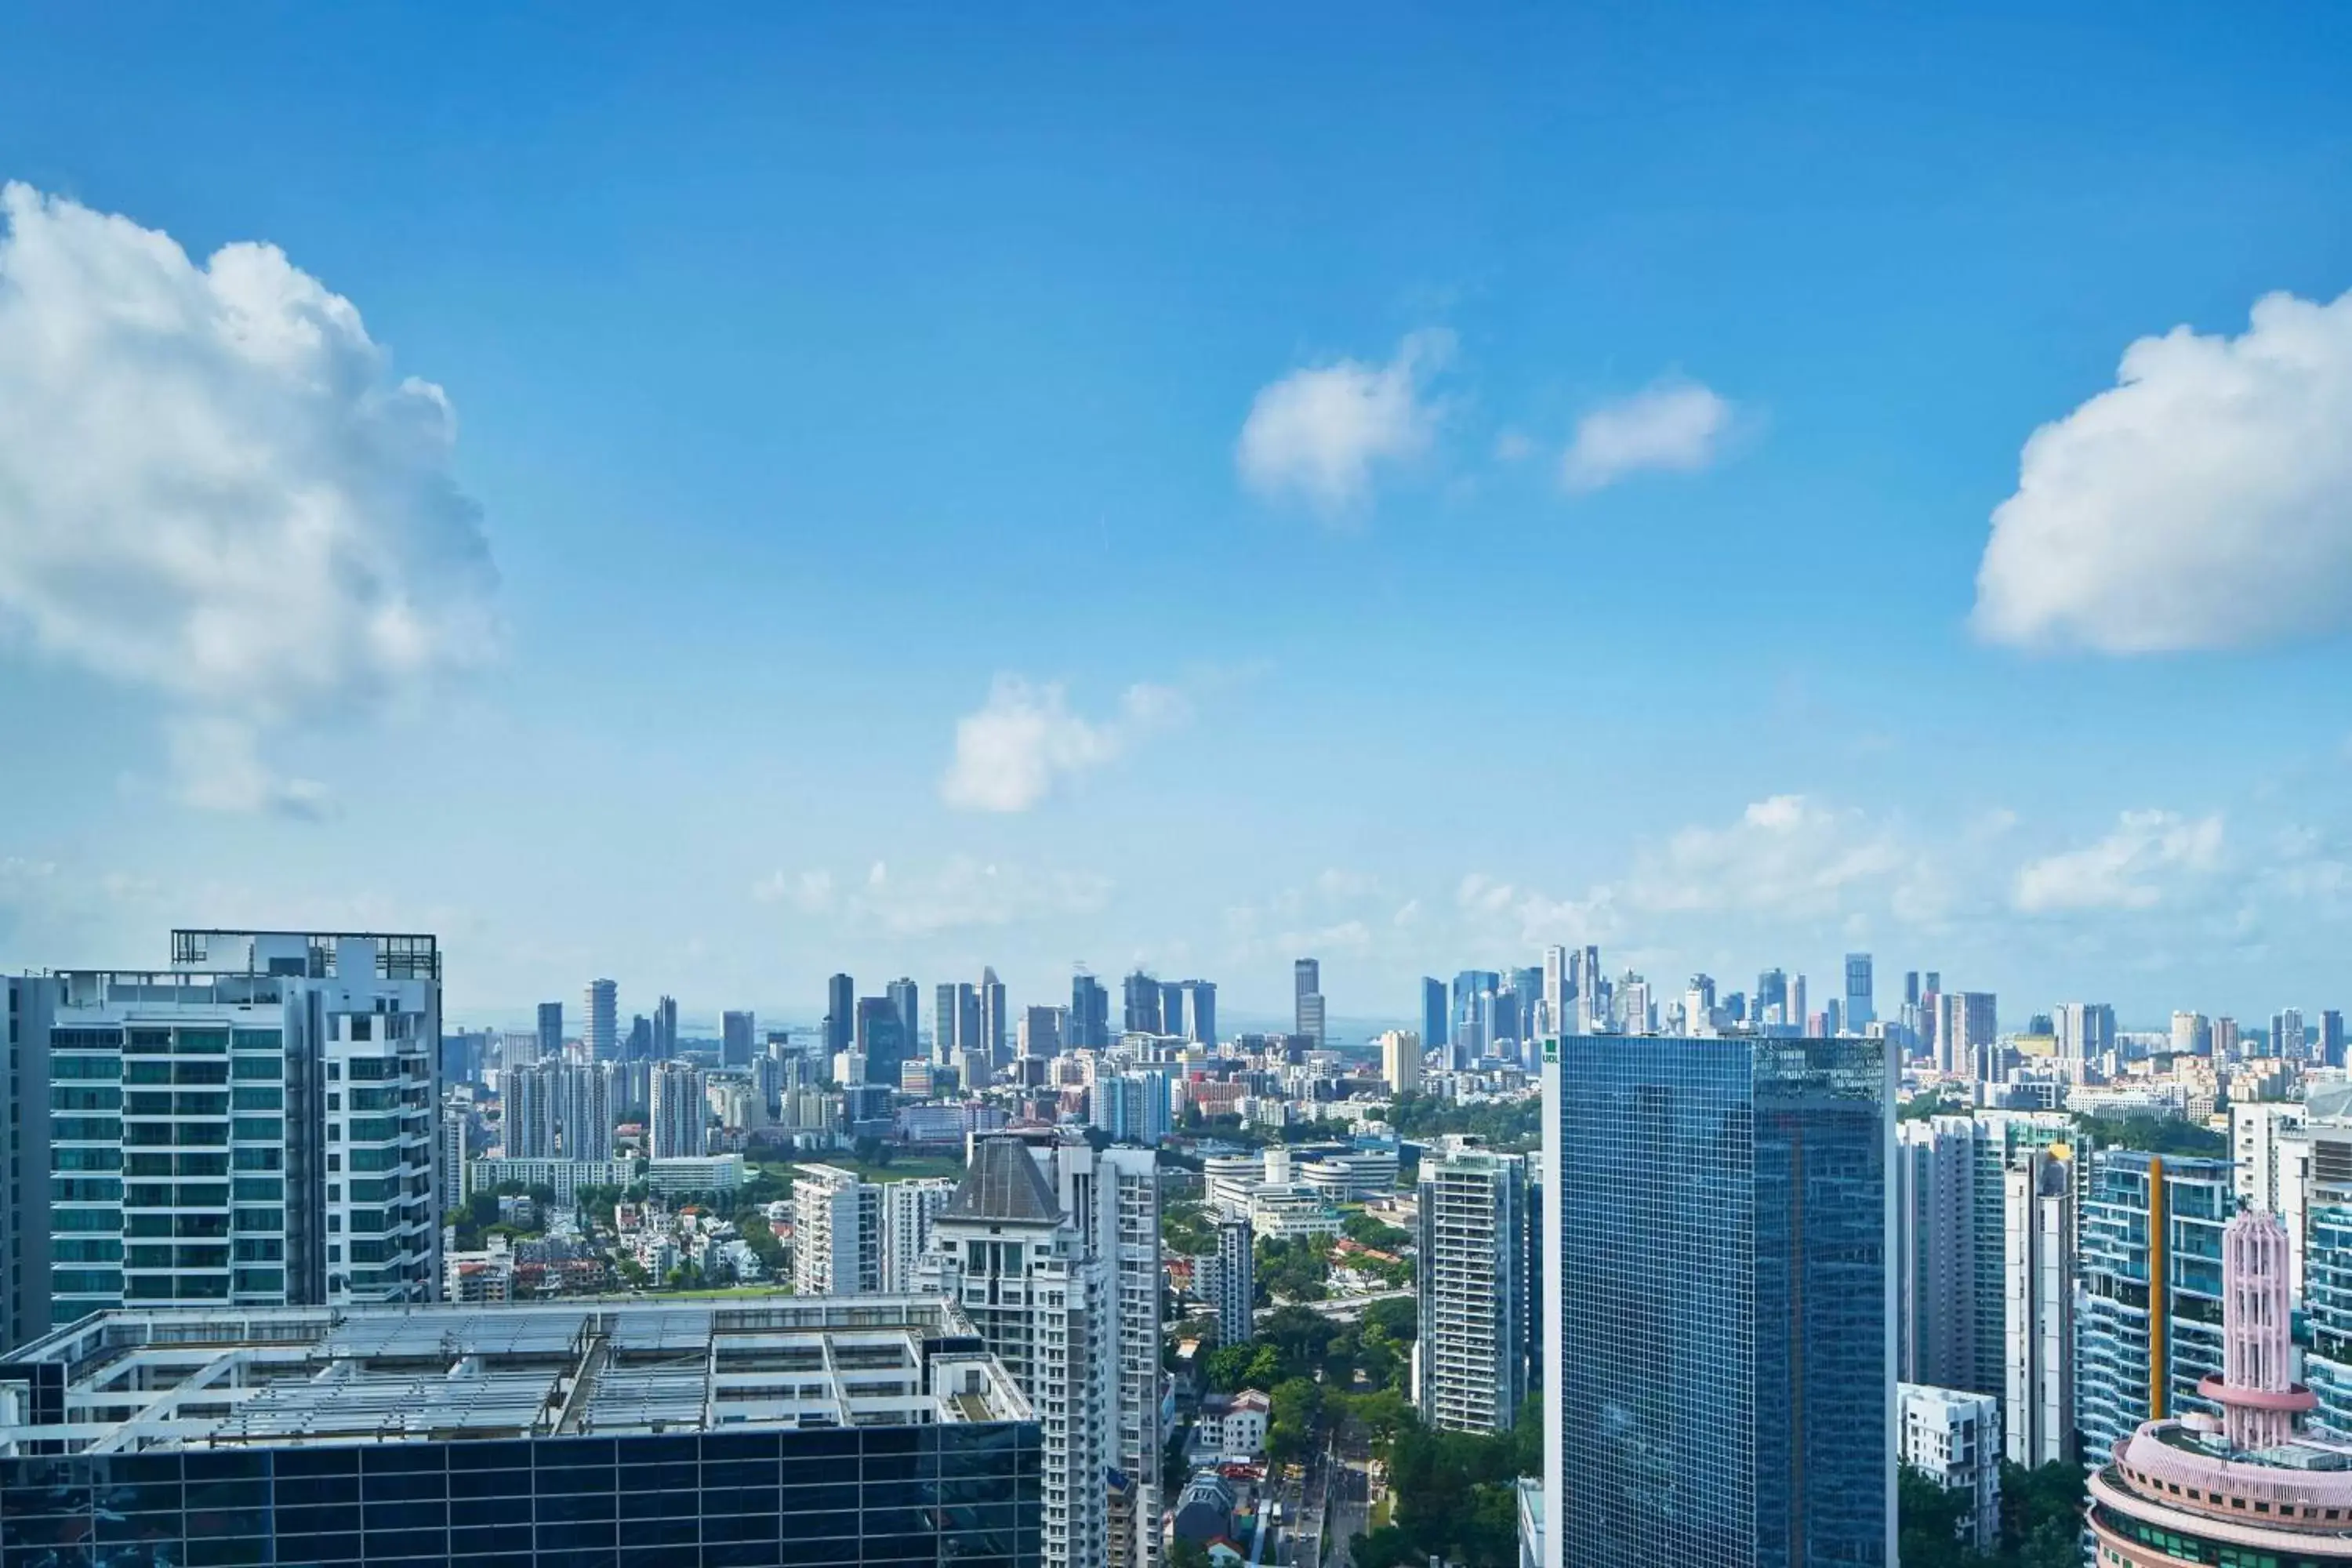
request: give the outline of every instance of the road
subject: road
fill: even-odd
[[[1358,1296],[1329,1299],[1311,1302],[1293,1303],[1339,1321],[1360,1321],[1365,1306],[1377,1301],[1414,1300],[1415,1292],[1411,1287]],[[1257,1309],[1255,1318],[1262,1321],[1280,1307]]]

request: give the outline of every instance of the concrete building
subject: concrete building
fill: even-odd
[[[776,1296],[749,1301],[116,1310],[64,1328],[0,1361],[0,1514],[10,1521],[9,1562],[130,1561],[162,1563],[396,1562],[559,1568],[591,1563],[859,1568],[865,1564],[1020,1568],[1038,1561],[1039,1415],[952,1306],[909,1297],[835,1301]]]
[[[130,1304],[330,1305],[431,1300],[439,1289],[440,971],[432,936],[179,930],[171,933],[171,968],[160,971],[67,970],[11,984],[15,1054],[9,1252],[25,1293],[7,1309],[23,1339],[86,1314]]]
[[[1992,993],[1944,993],[1938,998],[1937,1067],[1942,1072],[1971,1078],[1980,1082],[1997,1082],[2001,1077],[1996,998]]]
[[[573,1204],[581,1188],[592,1186],[627,1187],[637,1179],[639,1165],[636,1161],[576,1162],[557,1158],[488,1158],[469,1161],[465,1165],[456,1198],[461,1202],[478,1192],[494,1192],[502,1186],[545,1187],[552,1190],[559,1204]]]
[[[559,1154],[560,1100],[565,1065],[558,1056],[505,1070],[501,1079],[501,1151],[509,1158],[551,1159]]]
[[[696,1157],[707,1153],[708,1110],[706,1074],[682,1062],[656,1063],[651,1076],[649,1152],[654,1158]]]
[[[593,1062],[565,1067],[560,1069],[562,1136],[564,1157],[576,1161],[605,1161],[613,1158],[614,1128],[621,1108],[618,1089],[620,1063]]]
[[[1302,957],[1294,963],[1295,993],[1294,1032],[1311,1040],[1315,1048],[1322,1048],[1326,1043],[1327,1022],[1324,998],[1320,990],[1318,960]]]
[[[2309,1334],[2303,1373],[2319,1400],[2312,1420],[2323,1436],[2352,1445],[2352,1125],[2339,1120],[2345,1099],[2340,1092],[2317,1098],[2328,1114],[2289,1138],[2302,1179],[2287,1187],[2300,1201],[2296,1214],[2281,1215],[2302,1280],[2300,1294]]]
[[[1897,1384],[1897,1433],[1900,1460],[1963,1500],[1958,1532],[1963,1542],[1979,1552],[1990,1552],[1999,1543],[2000,1518],[2000,1467],[2002,1459],[2000,1406],[1990,1395],[1906,1383]]]
[[[1528,1388],[1527,1260],[1528,1208],[1526,1161],[1518,1155],[1496,1152],[1467,1140],[1451,1136],[1421,1160],[1418,1191],[1417,1335],[1412,1353],[1413,1397],[1424,1425],[1437,1429],[1486,1433],[1510,1430]]]
[[[1882,1038],[1682,1037],[1581,1035],[1563,1037],[1545,1062],[1541,1268],[1546,1382],[1543,1552],[1548,1568],[1706,1563],[1711,1568],[1819,1563],[1891,1564],[1895,1561],[1894,1365],[1892,1120],[1895,1066]]]
[[[2008,1460],[2027,1467],[2074,1460],[2076,1321],[2074,1308],[2075,1211],[2069,1163],[2049,1150],[2027,1151],[2002,1174],[2004,1211],[2003,1247],[2004,1314],[2003,1444]]]
[[[842,1167],[814,1163],[801,1166],[793,1185],[793,1284],[796,1294],[845,1296],[877,1294],[883,1288],[883,1189]]]
[[[2231,1219],[2221,1232],[2219,1336],[2223,1347],[2219,1368],[2200,1379],[2196,1412],[2156,1412],[2091,1454],[2088,1522],[2101,1568],[2171,1568],[2183,1563],[2338,1565],[2352,1562],[2343,1522],[2352,1517],[2352,1479],[2342,1447],[2305,1436],[2301,1425],[2316,1403],[2312,1391],[2294,1383],[2286,1237],[2275,1216],[2249,1211]]]
[[[1254,1335],[1255,1298],[1255,1232],[1245,1216],[1228,1215],[1217,1218],[1217,1248],[1211,1259],[1214,1265],[1209,1289],[1204,1293],[1213,1305],[1221,1343],[1243,1343]]]
[[[1417,1092],[1422,1085],[1423,1065],[1422,1037],[1412,1031],[1389,1030],[1378,1037],[1383,1077],[1391,1093]]]
[[[2051,1113],[1986,1111],[1975,1115],[1938,1116],[1898,1124],[1895,1171],[1897,1229],[1894,1277],[1897,1321],[1897,1369],[1901,1380],[2000,1396],[2005,1384],[2006,1320],[2004,1173],[2021,1154],[2062,1142],[2073,1133],[2067,1118]]]
[[[2308,1171],[2309,1140],[2300,1135],[2309,1116],[2302,1103],[2252,1102],[2233,1104],[2229,1108],[2235,1194],[2245,1205],[2278,1215],[2288,1223],[2292,1259],[2291,1291],[2299,1300],[2303,1288],[2304,1248],[2302,1217],[2305,1179]]]
[[[1151,1152],[1115,1148],[1097,1153],[1082,1142],[1004,1136],[976,1139],[964,1179],[933,1220],[933,1244],[919,1270],[924,1290],[942,1293],[970,1316],[981,1338],[1043,1415],[1043,1563],[1049,1568],[1155,1568],[1160,1558],[1162,1413],[1158,1184]],[[1105,1486],[1110,1471],[1127,1479],[1127,1489]]]
[[[880,1288],[885,1293],[898,1294],[914,1291],[922,1256],[929,1248],[934,1219],[954,1192],[957,1184],[949,1178],[923,1178],[881,1184]]]
[[[750,1011],[727,1011],[722,1013],[720,1065],[730,1068],[748,1068],[753,1059],[757,1037],[755,1015]]]
[[[2054,1016],[2054,1030],[2060,1060],[2077,1066],[2098,1061],[2116,1047],[2116,1026],[2114,1010],[2111,1005],[2074,1002],[2060,1004]]]

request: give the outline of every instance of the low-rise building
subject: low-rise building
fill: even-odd
[[[1964,1501],[1958,1527],[1960,1540],[1978,1551],[1990,1551],[1998,1542],[2000,1530],[2000,1467],[2002,1458],[1999,1403],[1990,1395],[1907,1383],[1898,1384],[1897,1443],[1900,1459]]]
[[[1213,1394],[1204,1398],[1194,1429],[1194,1447],[1198,1453],[1223,1460],[1247,1461],[1264,1453],[1270,1424],[1270,1398],[1263,1390],[1246,1389],[1232,1394]]]

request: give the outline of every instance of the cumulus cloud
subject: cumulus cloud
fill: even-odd
[[[788,902],[803,913],[814,914],[829,910],[835,903],[835,881],[829,870],[806,870],[793,876],[780,868],[753,885],[751,895],[756,901],[766,903]]]
[[[1924,873],[1922,859],[1895,829],[1853,809],[1835,807],[1798,794],[1786,794],[1754,802],[1727,826],[1686,826],[1639,859],[1627,883],[1628,899],[1642,909],[1656,912],[1735,910],[1820,916],[1901,893]]]
[[[1986,639],[2029,647],[2076,646],[2115,655],[2244,647],[2340,631],[2352,620],[2352,292],[2325,305],[2275,293],[2254,305],[2248,331],[2234,338],[2197,333],[2185,327],[2133,342],[2122,358],[2116,385],[2034,433],[2024,447],[2017,491],[1997,509],[1979,571],[1973,626]]]
[[[377,710],[491,652],[493,573],[476,507],[451,477],[454,416],[438,386],[394,375],[354,307],[266,244],[226,245],[199,266],[166,235],[12,183],[0,195],[0,630],[40,654],[162,697],[173,714],[169,742],[184,795],[198,806],[316,816],[325,804],[322,785],[269,775],[259,741],[286,725]]]
[[[2180,876],[2212,870],[2221,857],[2224,824],[2219,815],[2191,819],[2168,811],[2143,810],[2123,812],[2116,828],[2095,843],[2027,863],[2017,875],[2011,901],[2022,912],[2105,910],[2144,910],[2159,904]]]
[[[1297,370],[1257,392],[1237,443],[1236,462],[1244,484],[1265,499],[1299,499],[1330,514],[1361,505],[1370,494],[1376,469],[1420,458],[1433,443],[1439,408],[1427,393],[1427,381],[1452,358],[1454,337],[1442,329],[1411,333],[1385,365],[1348,359]]]
[[[1140,684],[1127,689],[1114,715],[1099,721],[1086,719],[1069,707],[1065,689],[1059,683],[1032,683],[1015,675],[999,674],[982,708],[957,721],[953,757],[939,788],[945,803],[957,809],[999,813],[1024,812],[1043,801],[1060,782],[1109,763],[1144,736],[1183,721],[1190,715],[1190,701],[1174,688]]]
[[[1731,425],[1732,405],[1712,390],[1692,380],[1663,380],[1627,398],[1593,410],[1580,420],[1561,467],[1562,483],[1572,491],[1593,492],[1643,471],[1693,471],[1711,466]]]

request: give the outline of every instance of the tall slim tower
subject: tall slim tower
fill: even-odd
[[[889,983],[886,989],[886,995],[898,1012],[904,1054],[908,1060],[916,1058],[919,1031],[919,987],[911,978],[903,976]]]
[[[1444,1047],[1450,1048],[1452,1037],[1448,988],[1444,981],[1425,976],[1421,981],[1421,1026],[1418,1047],[1423,1050]]]
[[[537,1049],[539,1060],[553,1059],[561,1056],[563,1043],[563,1009],[561,1002],[544,1002],[537,1005]]]
[[[755,1016],[751,1011],[727,1011],[722,1014],[722,1065],[729,1067],[748,1067],[751,1062],[755,1048],[756,1028]]]
[[[1893,1316],[1886,1273],[1894,1224],[1888,1168],[1895,1068],[1884,1040],[1572,1036],[1544,1068],[1543,1258],[1547,1387],[1544,1552],[1548,1567],[1706,1563],[1716,1568],[1824,1563],[1892,1564],[1895,1560],[1892,1408]]]
[[[837,973],[829,977],[827,984],[827,1010],[824,1026],[824,1055],[829,1057],[849,1050],[854,1041],[856,991],[853,976]]]
[[[658,998],[653,1019],[653,1056],[655,1059],[668,1059],[677,1056],[678,1041],[677,1026],[678,1008],[674,997],[663,995]]]
[[[607,978],[590,981],[586,988],[583,1044],[589,1059],[602,1062],[618,1058],[620,1041],[617,1024],[615,983]]]
[[[2003,1421],[2006,1458],[2027,1468],[2074,1459],[2074,1214],[2068,1162],[2047,1150],[2024,1152],[2003,1174],[2005,1295]]]
[[[1296,960],[1294,966],[1295,991],[1295,1032],[1308,1037],[1318,1049],[1326,1043],[1326,1022],[1325,1001],[1319,984],[1319,962],[1312,957]]]
[[[1523,1315],[1528,1298],[1523,1273],[1527,1256],[1528,1196],[1525,1161],[1518,1155],[1499,1153],[1451,1135],[1420,1163],[1416,1283],[1418,1332],[1413,1352],[1414,1399],[1424,1424],[1437,1429],[1486,1433],[1510,1430],[1527,1389],[1528,1330]]]
[[[1104,1049],[1110,1044],[1108,1023],[1108,998],[1107,989],[1089,973],[1080,971],[1073,975],[1071,1012],[1071,1045],[1077,1049]]]
[[[1844,956],[1845,989],[1843,1017],[1846,1027],[1858,1034],[1875,1018],[1872,955],[1865,952],[1850,952]]]
[[[705,1074],[683,1062],[656,1063],[652,1073],[650,1152],[654,1159],[702,1156],[707,1152],[708,1102]]]

